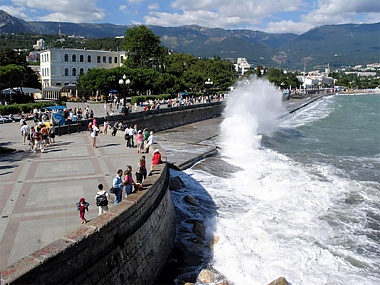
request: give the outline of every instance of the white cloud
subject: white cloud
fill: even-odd
[[[20,18],[24,20],[29,21],[30,19],[24,12],[22,8],[11,6],[0,5],[0,10],[2,10],[11,15],[14,17]]]
[[[265,27],[265,32],[272,33],[290,33],[301,34],[313,28],[314,26],[307,24],[291,21],[281,21],[277,22],[269,22],[266,28]]]
[[[380,2],[377,0],[364,0],[360,1],[356,0],[324,0],[319,2],[319,6],[313,11],[309,13],[302,16],[302,21],[309,25],[316,26],[328,24],[360,23],[365,22],[375,22],[379,20],[380,16]],[[373,19],[372,21],[369,19]]]
[[[201,26],[234,29],[242,28],[276,33],[291,32],[300,34],[316,26],[331,24],[358,23],[372,23],[380,21],[380,4],[378,0],[254,0],[123,0],[118,10],[113,1],[104,0],[5,0],[9,5],[3,5],[2,9],[14,16],[27,20],[34,20],[80,22],[96,22],[110,16],[111,23],[127,21],[137,24],[168,26],[176,26],[196,24]],[[107,11],[101,10],[100,6],[106,7]]]
[[[304,3],[300,0],[278,0],[274,6],[270,1],[254,0],[249,1],[245,0],[195,0],[191,1],[187,0],[175,0],[171,5],[177,12],[173,13],[163,12],[158,12],[150,13],[145,19],[147,24],[169,26],[177,26],[187,24],[196,24],[211,27],[236,28],[240,26],[252,27],[258,24],[264,20],[270,17],[272,13],[291,11],[298,9]]]
[[[42,6],[46,11],[51,11],[51,13],[46,14],[37,18],[32,20],[53,21],[58,21],[58,20],[78,23],[83,22],[91,22],[103,19],[105,16],[105,12],[101,9],[97,7],[97,2],[100,0],[56,0],[52,2],[51,0],[13,0],[12,2],[14,6],[15,6],[22,11],[30,10],[30,8],[41,9]]]
[[[156,2],[153,3],[149,5],[148,4],[148,9],[151,10],[156,10],[160,8],[160,5]]]

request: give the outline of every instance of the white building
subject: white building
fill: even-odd
[[[51,86],[62,87],[71,84],[76,85],[78,76],[83,73],[87,73],[90,69],[97,68],[102,68],[109,69],[122,66],[122,62],[126,57],[126,52],[110,51],[61,48],[63,49],[50,49],[42,51],[40,55],[40,68],[42,88]]]
[[[39,39],[35,45],[33,45],[33,48],[36,50],[44,50],[45,48],[45,41],[43,39]]]
[[[235,65],[234,63],[235,69],[240,75],[244,75],[245,72],[251,69],[251,64],[249,64],[246,58],[237,58],[237,62]]]
[[[316,89],[321,88],[334,87],[334,82],[335,82],[334,78],[330,77],[323,73],[319,73],[318,71],[311,71],[305,76],[301,75],[296,77],[302,82],[303,82],[303,88],[310,89]]]

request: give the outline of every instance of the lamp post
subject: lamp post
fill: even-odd
[[[130,84],[130,80],[128,79],[127,78],[125,73],[121,79],[119,79],[119,84],[122,86],[123,90],[123,111],[125,117],[126,115],[126,91],[128,87],[126,87]]]
[[[208,79],[205,83],[206,88],[207,92],[208,99],[209,103],[211,103],[210,96],[210,90],[213,84],[213,80],[212,82],[209,77]]]

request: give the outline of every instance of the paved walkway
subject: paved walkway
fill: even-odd
[[[135,148],[126,148],[123,137],[99,134],[97,148],[92,147],[89,132],[74,133],[70,135],[58,136],[54,145],[47,147],[44,153],[39,152],[33,153],[28,150],[28,146],[22,144],[22,138],[20,132],[20,126],[17,122],[0,125],[0,145],[21,150],[14,154],[0,156],[0,175],[1,179],[0,190],[0,207],[1,211],[0,228],[0,269],[37,250],[76,228],[80,225],[79,214],[76,209],[76,203],[81,197],[85,197],[90,204],[89,210],[86,214],[86,218],[90,220],[96,217],[99,212],[94,199],[97,189],[97,185],[101,182],[106,190],[110,188],[117,169],[125,169],[128,164],[135,170],[141,156]],[[150,168],[151,156],[147,153],[147,163]],[[32,121],[27,121],[30,126]]]

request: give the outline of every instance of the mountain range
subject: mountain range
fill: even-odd
[[[178,52],[186,53],[201,57],[208,57],[219,56],[226,59],[242,57],[247,59],[251,64],[275,67],[303,70],[306,65],[310,68],[322,68],[328,65],[335,68],[345,66],[364,65],[370,63],[380,62],[380,22],[372,24],[355,24],[327,25],[314,28],[300,35],[289,33],[284,34],[276,33],[268,33],[250,30],[227,30],[219,28],[211,28],[194,25],[175,27],[146,26],[159,36],[163,46]],[[133,26],[125,25],[83,23],[28,21],[13,17],[0,9],[0,33],[58,34],[59,25],[62,34],[81,36],[88,38],[111,38],[124,35],[125,31]]]

